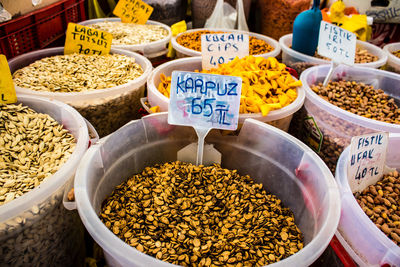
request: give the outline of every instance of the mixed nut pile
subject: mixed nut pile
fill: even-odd
[[[400,109],[393,98],[380,89],[376,89],[372,86],[354,81],[342,81],[329,82],[327,86],[323,88],[322,83],[312,86],[312,90],[325,100],[338,107],[360,116],[388,123],[396,124],[400,124]],[[344,148],[350,143],[350,139],[346,136],[356,136],[371,132],[371,130],[363,127],[357,127],[352,123],[324,112],[324,114],[319,114],[318,117],[323,119],[323,123],[316,122],[323,134],[323,141],[318,154],[328,166],[333,173],[335,172],[337,161]],[[315,112],[321,112],[310,107],[308,111],[315,117]],[[304,136],[299,137],[308,143],[308,140],[304,140]],[[345,133],[345,137],[337,133]]]
[[[274,195],[267,193],[261,184],[257,184],[248,176],[240,176],[236,170],[223,169],[219,165],[207,166],[198,166],[177,161],[148,167],[117,187],[104,202],[101,209],[100,218],[113,233],[130,245],[140,251],[170,263],[186,266],[261,266],[281,260],[295,253],[303,248],[303,237],[295,223],[292,212],[283,206],[280,200]]]
[[[386,175],[379,181],[375,185],[371,185],[361,192],[355,194],[357,201],[363,210],[379,229],[383,232],[394,242],[398,245],[400,245],[400,176],[397,170]]]
[[[392,52],[392,54],[399,58],[400,58],[400,50],[399,50]]]
[[[0,105],[0,148],[1,152],[0,157],[0,206],[17,198],[35,188],[52,175],[68,160],[75,148],[75,140],[72,134],[56,121],[48,115],[37,113],[28,107],[21,104],[17,105],[9,104],[7,105]]]
[[[168,31],[163,27],[159,25],[126,23],[118,22],[105,21],[97,23],[88,25],[88,26],[93,28],[111,33],[113,37],[112,44],[115,45],[131,45],[148,44],[152,42],[164,39],[168,36]]]
[[[368,63],[377,61],[379,58],[376,56],[368,52],[368,50],[357,47],[356,50],[354,63],[359,64],[364,63]],[[314,56],[322,59],[329,60],[331,59],[321,56],[316,52]]]
[[[208,34],[225,33],[221,31],[200,30],[198,31],[184,33],[177,37],[176,42],[185,47],[196,51],[201,52],[201,35]],[[253,36],[249,36],[249,55],[258,55],[267,53],[272,51],[274,48],[264,41]]]
[[[17,86],[37,91],[62,92],[80,92],[92,90],[109,88],[125,84],[141,76],[143,73],[142,67],[135,62],[135,58],[117,54],[113,54],[101,56],[95,55],[69,54],[71,55],[59,55],[40,59],[29,65],[14,72],[13,77],[14,82]]]

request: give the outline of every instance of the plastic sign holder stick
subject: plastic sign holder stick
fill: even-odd
[[[180,71],[172,71],[170,103],[169,101],[168,123],[173,125],[192,126],[196,131],[198,138],[198,144],[196,164],[200,166],[203,162],[204,140],[210,130],[213,129],[236,130],[238,125],[239,110],[240,102],[242,79],[239,77],[190,72]]]
[[[356,50],[356,42],[357,38],[355,34],[349,31],[343,29],[335,25],[322,21],[320,25],[319,37],[318,42],[318,54],[331,59],[331,68],[327,76],[324,81],[323,85],[326,86],[329,81],[330,80],[335,68],[340,64],[354,65],[355,54]]]

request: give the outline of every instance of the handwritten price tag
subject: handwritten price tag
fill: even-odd
[[[69,54],[76,53],[90,55],[102,55],[109,54],[111,47],[112,40],[112,36],[110,33],[91,28],[86,26],[80,25],[73,23],[69,23],[67,28],[65,45],[64,50],[64,54]]]
[[[121,22],[130,23],[145,24],[153,11],[154,8],[140,0],[120,0],[115,7],[113,11],[113,14],[121,18]]]
[[[218,75],[179,71],[173,71],[172,76],[168,120],[170,124],[191,126],[202,128],[211,128],[231,130],[237,129],[239,112],[242,79],[239,77]]]
[[[318,47],[318,54],[329,58],[333,61],[337,63],[343,63],[349,65],[353,65],[354,63],[356,48],[356,42],[357,38],[355,34],[349,31],[343,29],[335,25],[328,23],[324,21],[321,21],[320,27]]]
[[[386,158],[386,153],[388,142],[388,133],[381,132],[383,133],[375,133],[353,137],[351,141],[350,150],[350,161],[348,164],[348,173],[350,188],[351,186],[353,192],[360,192],[368,186],[379,181],[383,174]]]
[[[219,34],[203,34],[201,37],[202,61],[202,68],[207,69],[216,68],[220,64],[226,63],[233,60],[236,56],[237,57],[241,58],[249,55],[249,35],[241,33],[223,33]]]
[[[9,104],[17,102],[17,99],[15,90],[10,70],[7,60],[5,56],[6,55],[0,55],[0,103],[5,104]]]

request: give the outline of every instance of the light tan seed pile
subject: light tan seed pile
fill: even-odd
[[[17,105],[10,104],[6,105],[0,104],[0,206],[28,192],[38,186],[57,171],[69,158],[73,152],[76,144],[73,135],[61,125],[47,114],[36,113],[35,111],[21,104]]]
[[[92,90],[109,88],[125,84],[141,76],[143,73],[142,67],[135,62],[135,58],[117,54],[99,56],[94,55],[69,54],[71,55],[59,55],[40,59],[29,65],[14,72],[13,77],[14,82],[17,86],[37,91],[64,92],[80,92]]]

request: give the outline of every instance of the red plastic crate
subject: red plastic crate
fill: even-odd
[[[46,47],[64,35],[69,22],[79,22],[85,20],[85,15],[84,0],[63,0],[15,19],[0,24],[0,53],[6,55],[7,59],[10,59],[21,54]]]

